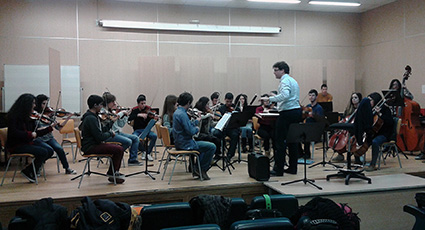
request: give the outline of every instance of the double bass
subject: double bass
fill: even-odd
[[[411,67],[407,65],[405,68],[406,71],[403,76],[402,87],[401,92],[401,97],[403,98],[404,104],[402,111],[401,117],[399,117],[401,120],[401,125],[399,135],[397,135],[397,146],[403,151],[416,151],[423,150],[424,144],[424,130],[421,126],[419,118],[420,112],[420,107],[418,103],[404,96],[405,85],[405,81],[410,77],[411,73]]]

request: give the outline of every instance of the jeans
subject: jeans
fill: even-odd
[[[34,145],[39,146],[40,146],[47,149],[50,156],[52,156],[54,151],[56,152],[59,159],[64,169],[68,169],[69,167],[69,165],[64,150],[60,144],[53,138],[48,141],[45,142],[39,139],[34,140]]]
[[[238,141],[239,141],[239,129],[237,128],[235,129],[225,129],[224,133],[219,130],[215,129],[213,131],[213,135],[223,140],[225,136],[225,135],[230,137],[230,144],[229,149],[227,153],[227,156],[229,159],[233,157],[235,154],[236,149]]]
[[[33,154],[35,158],[34,162],[36,170],[38,171],[43,163],[49,158],[52,156],[53,152],[52,150],[51,154],[47,149],[40,146],[38,146],[26,144],[27,145],[22,145],[18,146],[14,149],[13,153],[28,153]],[[31,165],[29,165],[23,170],[27,170],[31,172],[33,170]]]
[[[207,171],[209,168],[214,154],[216,150],[216,146],[213,143],[205,141],[197,141],[199,148],[200,156],[199,154],[201,168],[203,171]]]
[[[375,166],[379,155],[379,149],[382,144],[383,143],[387,141],[387,138],[383,135],[377,135],[372,141],[372,159],[370,163],[371,166]]]
[[[116,133],[115,137],[110,137],[112,138],[107,139],[107,142],[117,142],[121,143],[124,150],[125,150],[130,147],[130,152],[129,161],[133,161],[137,160],[139,144],[139,141],[138,136],[130,134],[119,132],[120,133]]]
[[[250,123],[243,127],[240,127],[241,133],[241,138],[245,138],[252,139],[252,123]]]
[[[154,132],[150,131],[147,136],[150,140],[147,151],[147,154],[150,154],[155,146],[156,144],[157,136]],[[138,129],[134,131],[133,134],[134,135],[138,137],[139,137],[140,134],[143,133],[144,129]],[[139,150],[144,151],[145,151],[145,146],[143,144],[139,144]]]

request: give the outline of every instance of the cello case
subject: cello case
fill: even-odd
[[[401,125],[399,135],[397,135],[397,146],[403,151],[422,151],[424,147],[424,128],[421,126],[419,118],[420,112],[420,105],[416,102],[406,97],[404,97],[404,93],[401,94],[404,100],[404,106],[402,110],[401,121]],[[405,82],[409,77],[411,73],[411,67],[406,65],[406,71],[403,78],[403,86],[402,90],[404,91]]]

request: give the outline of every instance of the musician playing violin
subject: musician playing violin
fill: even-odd
[[[108,122],[112,124],[111,128],[115,135],[115,136],[108,138],[105,142],[117,142],[121,143],[124,150],[130,147],[129,152],[128,166],[139,166],[143,165],[143,162],[139,162],[137,158],[138,156],[139,140],[136,135],[128,134],[123,132],[123,128],[128,120],[128,116],[131,111],[127,110],[122,110],[116,113],[117,109],[116,97],[108,92],[103,93],[105,113],[112,114]]]
[[[311,114],[308,114],[306,120],[305,118],[306,123],[309,123],[316,122],[314,118],[317,116],[324,117],[324,112],[322,107],[317,103],[317,99],[318,93],[316,89],[312,89],[308,92],[308,96],[310,103],[306,107],[311,109]],[[305,142],[304,145],[304,151],[300,145],[301,150],[299,156],[299,158],[303,158],[305,153],[307,159],[309,159],[311,156],[310,146],[310,142]]]
[[[224,131],[224,133],[220,131],[215,129],[213,132],[214,136],[221,138],[225,136],[229,136],[230,138],[230,145],[227,153],[227,157],[230,162],[231,159],[235,154],[236,149],[239,138],[239,127],[227,127]],[[230,92],[229,92],[225,94],[225,104],[219,107],[218,111],[223,115],[229,112],[233,112],[235,108],[233,102],[234,97],[232,93]]]
[[[393,127],[394,123],[390,110],[386,104],[383,104],[380,108],[377,103],[381,103],[382,97],[379,93],[375,92],[369,95],[360,102],[354,123],[355,127],[355,132],[357,144],[362,145],[363,143],[363,133],[366,133],[366,139],[365,141],[372,145],[372,159],[369,166],[364,170],[368,171],[372,171],[376,170],[376,162],[378,158],[379,154],[379,148],[381,144],[389,140],[389,139],[393,133]],[[373,130],[374,120],[374,115],[382,119],[383,123],[381,128],[375,134]]]
[[[55,151],[62,165],[65,170],[65,174],[77,174],[76,170],[70,168],[66,156],[65,152],[61,145],[57,142],[51,131],[44,136],[38,137],[34,140],[34,144],[41,147],[45,148],[49,151],[49,155],[53,155],[53,151]],[[36,104],[35,111],[41,114],[48,108],[48,102],[49,98],[43,94],[41,94],[36,96]],[[52,124],[43,122],[41,120],[36,123],[38,128],[41,128],[50,126]],[[54,128],[60,130],[66,123],[70,119],[66,119],[63,123],[55,125]],[[71,117],[74,114],[70,113],[67,117]],[[51,115],[54,115],[54,111],[50,111]]]
[[[128,121],[133,121],[134,119],[133,130],[134,130],[133,135],[140,136],[144,130],[151,119],[157,120],[160,117],[152,111],[150,106],[146,105],[146,95],[140,94],[137,99],[137,106],[133,108],[132,112],[129,116]],[[150,131],[146,137],[150,140],[149,143],[148,148],[146,151],[146,155],[144,154],[141,156],[143,161],[147,155],[149,161],[153,161],[152,155],[150,155],[155,145],[157,139],[157,135],[154,132]],[[139,150],[145,151],[143,144],[139,144]]]
[[[10,109],[7,115],[7,138],[6,147],[9,153],[29,153],[35,156],[34,164],[36,171],[39,171],[40,167],[47,159],[51,157],[52,151],[50,154],[47,149],[33,144],[33,140],[37,137],[45,135],[53,130],[54,123],[50,126],[40,129],[35,129],[35,120],[29,118],[34,111],[35,105],[35,99],[34,95],[26,93],[19,96]],[[32,183],[36,183],[33,167],[31,164],[21,171],[21,174]]]

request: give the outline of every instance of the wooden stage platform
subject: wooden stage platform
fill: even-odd
[[[50,159],[46,164],[47,182],[41,178],[38,185],[30,183],[18,173],[14,182],[10,182],[14,172],[10,169],[3,185],[0,189],[0,221],[5,227],[18,208],[25,205],[29,205],[42,198],[52,197],[55,203],[67,207],[69,212],[81,205],[80,201],[84,196],[89,196],[93,199],[107,199],[134,204],[146,204],[188,201],[193,197],[200,194],[207,194],[222,195],[228,197],[243,197],[248,204],[253,197],[269,192],[269,188],[262,183],[248,177],[247,163],[243,162],[234,164],[235,168],[230,176],[228,171],[222,171],[214,166],[208,173],[212,180],[207,181],[201,181],[193,179],[190,173],[185,173],[184,164],[178,163],[170,186],[168,181],[172,168],[172,164],[167,170],[164,180],[161,180],[163,169],[160,170],[162,174],[152,174],[157,180],[153,180],[144,174],[135,175],[127,178],[124,184],[115,186],[107,181],[106,177],[94,175],[84,177],[81,188],[77,189],[79,180],[69,180],[76,175],[66,175],[61,167],[61,173],[57,173],[56,159]],[[409,155],[409,159],[402,158],[403,169],[399,167],[397,159],[390,157],[385,165],[381,165],[381,170],[365,174],[369,176],[379,176],[424,171],[425,164],[420,161],[414,160],[414,155]],[[335,172],[333,167],[329,165],[325,166],[321,165],[308,169],[308,178],[322,180],[328,175]],[[271,177],[268,183],[277,182],[285,182],[303,178],[303,165],[298,165],[298,175],[287,174],[283,177]],[[119,171],[124,174],[128,174],[145,170],[145,166],[127,166]],[[70,167],[81,173],[86,162],[78,162],[74,164],[70,160]],[[92,162],[92,169],[103,173],[107,171],[107,165],[102,164],[96,169],[96,163]],[[315,150],[314,155],[314,161],[319,163],[322,159],[322,150]],[[316,194],[312,192],[310,196],[304,193],[301,197],[300,204],[307,201]],[[294,186],[302,191],[311,190],[310,185],[301,184]],[[160,163],[155,159],[153,168],[149,166],[149,170],[156,171]],[[286,192],[284,187],[282,193],[296,193],[293,186]],[[157,159],[161,158],[163,147],[158,147]],[[324,190],[328,189],[326,182],[320,183]],[[367,187],[367,182],[353,182],[358,186],[362,183]],[[414,203],[414,195],[406,203]],[[350,192],[351,185],[343,187]],[[0,172],[2,176],[5,169],[3,165]],[[331,158],[332,152],[328,151],[327,157]],[[243,159],[247,159],[247,154],[242,154]],[[412,192],[418,189],[407,188]],[[369,159],[370,153],[365,155]],[[128,159],[127,153],[124,160]],[[344,184],[343,179],[339,183]],[[72,158],[68,154],[68,159]],[[78,159],[83,158],[78,155]],[[330,179],[334,181],[339,179]]]

